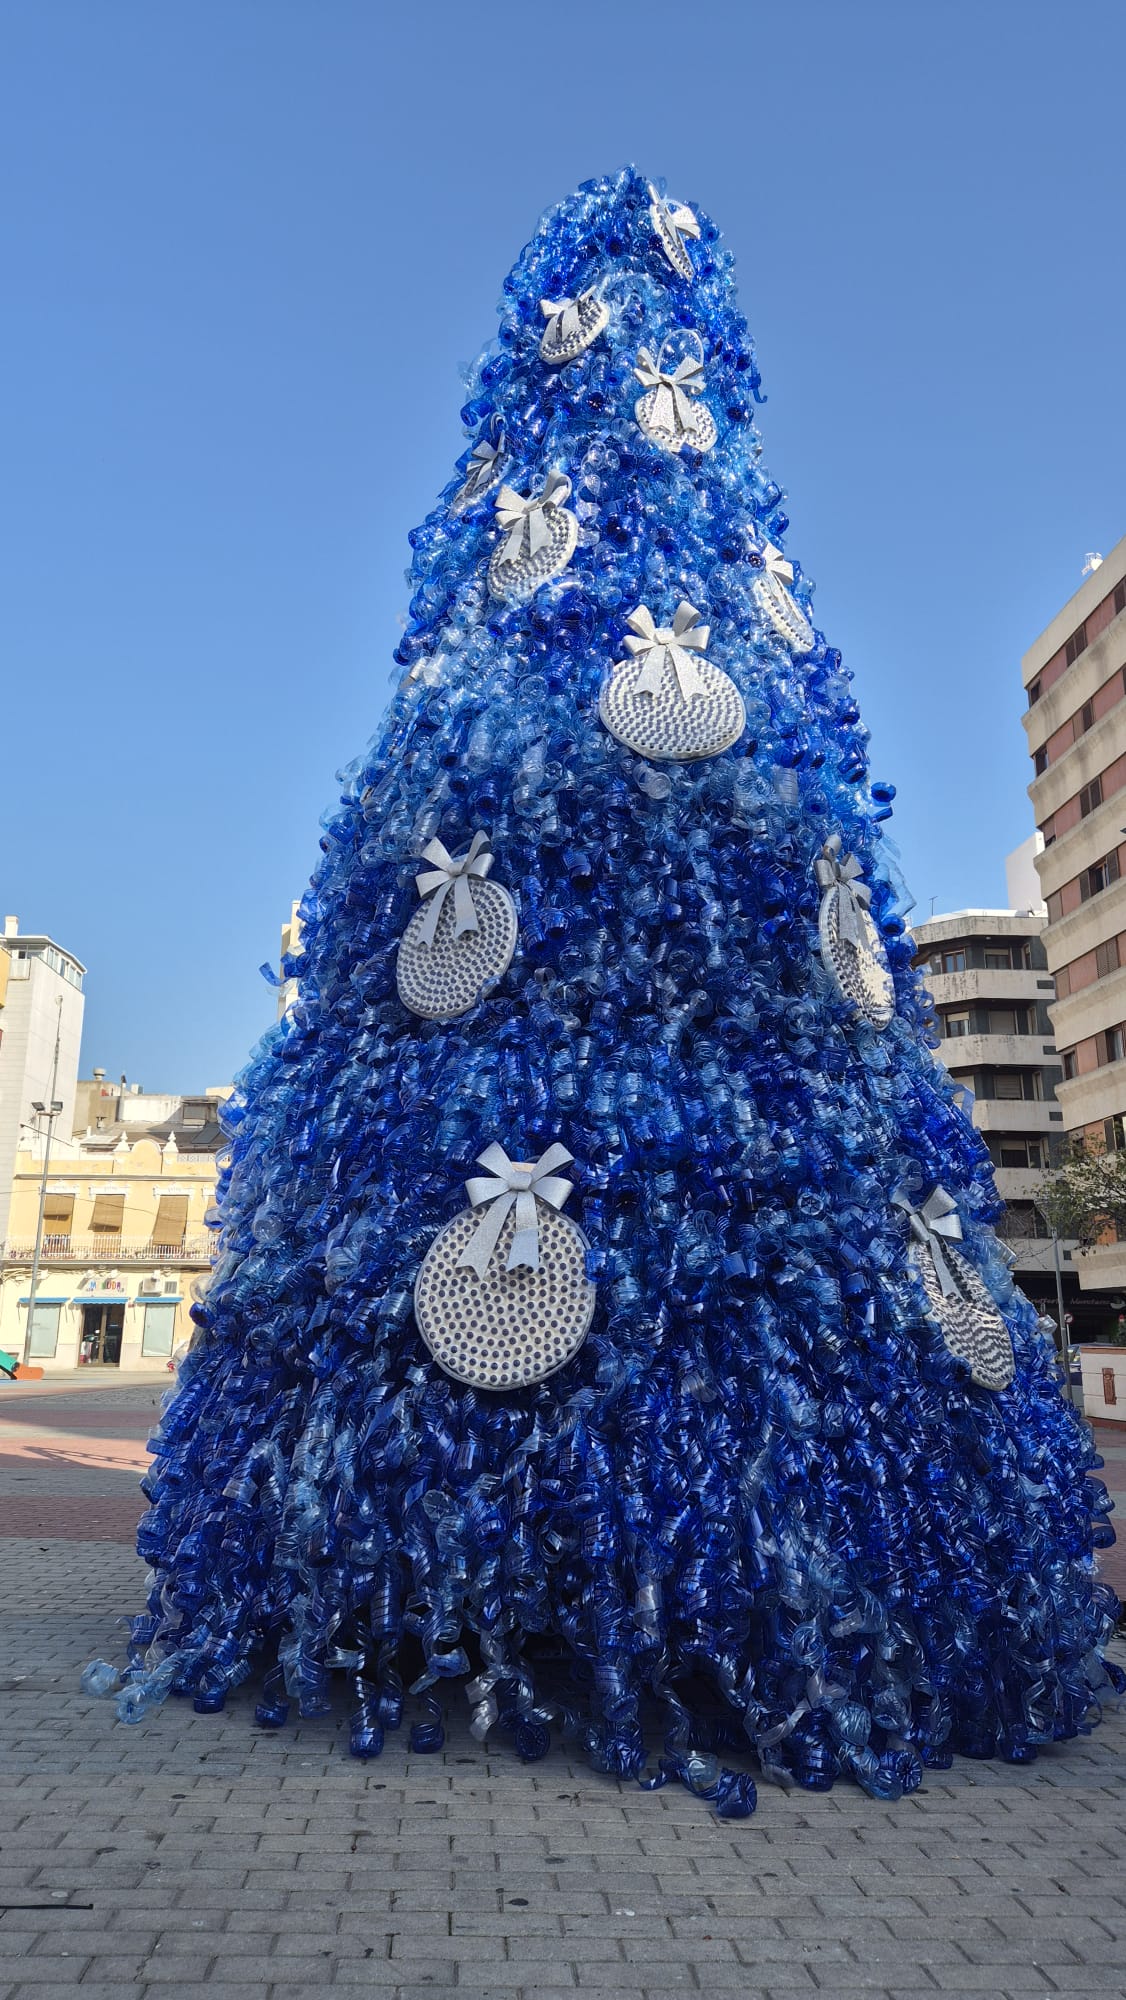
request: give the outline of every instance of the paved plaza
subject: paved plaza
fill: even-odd
[[[349,1758],[345,1715],[272,1733],[253,1727],[253,1695],[242,1691],[218,1717],[174,1701],[133,1729],[77,1690],[81,1667],[93,1656],[121,1657],[120,1613],[140,1605],[142,1570],[130,1547],[141,1504],[135,1483],[164,1384],[0,1386],[0,2000],[150,1996],[301,2000],[327,1986],[408,2000],[450,1992],[462,2000],[558,2000],[587,1992],[627,2000],[686,1993],[773,1997],[982,1993],[1003,2000],[1126,1994],[1126,1711],[1113,1712],[1093,1735],[1022,1768],[961,1762],[897,1806],[878,1805],[847,1786],[823,1796],[763,1787],[754,1819],[725,1824],[678,1787],[651,1794],[597,1777],[560,1751],[527,1768],[507,1748],[482,1749],[458,1722],[439,1756],[411,1755],[404,1729],[370,1765]],[[1126,1438],[1100,1434],[1111,1484],[1126,1498]],[[1125,1583],[1116,1549],[1106,1572]]]

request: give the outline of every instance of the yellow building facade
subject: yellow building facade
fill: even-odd
[[[113,1367],[161,1374],[176,1348],[191,1335],[190,1306],[208,1273],[216,1239],[204,1221],[214,1202],[217,1153],[180,1150],[174,1141],[123,1134],[111,1151],[70,1150],[70,1157],[52,1158],[47,1175],[39,1278],[33,1324],[28,1328],[29,1291],[43,1177],[42,1147],[33,1144],[18,1154],[12,1182],[8,1235],[0,1268],[0,1350],[44,1369],[45,1376],[79,1367]]]

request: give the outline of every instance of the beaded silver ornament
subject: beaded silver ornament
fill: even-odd
[[[695,276],[694,267],[684,241],[685,236],[698,240],[701,233],[699,224],[692,210],[686,205],[665,200],[654,186],[650,184],[650,218],[667,261],[681,277],[690,280]]]
[[[656,760],[690,761],[717,755],[730,748],[742,734],[746,718],[743,699],[727,674],[695,655],[706,650],[710,629],[697,623],[699,615],[691,605],[681,602],[671,627],[658,628],[646,606],[638,607],[626,620],[631,629],[625,643],[632,657],[615,663],[600,696],[599,710],[602,723],[617,740],[644,757]]]
[[[559,366],[575,358],[589,347],[608,324],[609,308],[596,297],[592,289],[574,298],[565,298],[555,301],[544,299],[540,300],[540,309],[548,323],[539,342],[540,357],[550,365]]]
[[[424,905],[414,913],[401,940],[396,959],[396,981],[400,999],[409,1010],[424,1019],[450,1020],[468,1011],[508,971],[517,941],[517,917],[512,898],[503,887],[486,879],[493,862],[485,833],[477,832],[466,853],[453,858],[440,840],[430,841],[421,858],[432,864],[415,878]]]
[[[912,1261],[920,1279],[930,1317],[937,1323],[949,1352],[968,1365],[973,1382],[981,1387],[998,1393],[1009,1386],[1016,1371],[1011,1337],[993,1298],[975,1268],[954,1244],[963,1236],[955,1202],[938,1186],[919,1208],[900,1190],[892,1199],[907,1214],[912,1234]]]
[[[463,482],[450,503],[450,512],[460,513],[483,497],[501,477],[506,462],[507,446],[504,430],[499,418],[494,415],[489,421],[473,448]]]
[[[716,425],[706,404],[691,399],[701,397],[705,386],[702,358],[688,355],[673,368],[666,366],[664,347],[656,360],[647,348],[640,348],[634,373],[647,391],[635,403],[635,417],[642,432],[665,450],[678,454],[685,446],[703,452],[711,451],[717,439]]]
[[[842,999],[852,1005],[873,1028],[884,1029],[895,1013],[895,988],[883,942],[869,911],[871,892],[861,878],[862,870],[855,856],[842,853],[841,837],[835,833],[824,845],[813,869],[823,892],[819,913],[819,943],[823,965]]]
[[[491,559],[488,571],[489,590],[495,597],[506,599],[526,597],[542,583],[567,568],[577,544],[578,520],[564,505],[571,492],[571,481],[562,473],[551,471],[540,493],[525,497],[506,485],[501,487],[495,502],[498,525],[504,532]]]
[[[758,605],[793,652],[802,653],[809,651],[815,643],[815,631],[787,588],[794,580],[793,567],[778,548],[768,542],[761,551],[764,567],[755,577],[753,588]]]
[[[553,1145],[534,1163],[512,1162],[496,1143],[479,1156],[488,1176],[466,1182],[471,1204],[440,1231],[426,1253],[415,1284],[414,1307],[419,1332],[435,1361],[453,1379],[477,1388],[496,1391],[520,1389],[542,1381],[564,1366],[583,1345],[593,1316],[597,1290],[584,1271],[587,1240],[579,1228],[559,1212],[573,1189],[555,1170],[571,1163],[572,1157],[563,1145]]]

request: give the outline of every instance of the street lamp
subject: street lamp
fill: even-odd
[[[36,1234],[29,1291],[26,1329],[24,1337],[22,1359],[24,1364],[28,1363],[39,1279],[48,1173],[54,1124],[65,1105],[54,1096],[57,1085],[61,1038],[62,998],[59,998],[50,1101],[34,1100],[31,1107],[36,1114],[48,1120],[40,1185]]]

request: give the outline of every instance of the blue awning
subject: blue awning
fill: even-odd
[[[63,1305],[72,1301],[67,1297],[56,1295],[44,1295],[37,1292],[35,1301],[36,1305]],[[18,1304],[22,1306],[29,1306],[31,1302],[30,1295],[19,1298]]]

